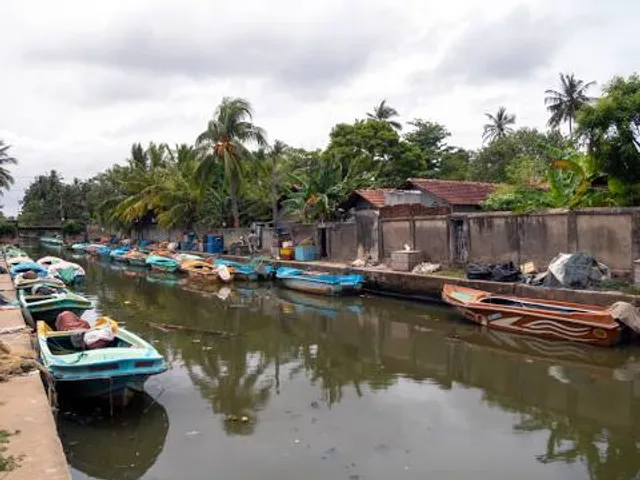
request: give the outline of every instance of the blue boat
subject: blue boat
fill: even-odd
[[[279,267],[276,272],[276,278],[281,285],[287,288],[307,293],[321,294],[326,295],[344,295],[357,293],[361,290],[364,280],[363,275],[336,275],[321,273],[308,272],[297,269],[285,267]]]
[[[130,251],[130,247],[119,247],[112,249],[109,254],[110,258],[115,261],[126,263],[128,262],[128,257],[127,259],[126,254]]]
[[[57,393],[67,392],[77,397],[90,398],[104,397],[122,399],[124,404],[133,393],[142,391],[144,383],[149,377],[166,371],[167,367],[163,357],[148,343],[141,338],[119,326],[116,322],[104,316],[96,321],[94,328],[107,328],[113,332],[113,340],[101,348],[88,349],[77,347],[77,337],[83,338],[90,330],[55,331],[44,322],[37,322],[38,344],[41,362],[54,379]]]
[[[216,266],[225,266],[233,268],[235,278],[241,280],[250,281],[254,281],[258,280],[258,273],[252,265],[219,258],[214,260],[213,264]]]
[[[10,270],[11,276],[14,277],[19,274],[31,271],[35,273],[40,277],[46,277],[48,274],[48,270],[43,266],[35,262],[29,261],[25,261],[13,266]]]

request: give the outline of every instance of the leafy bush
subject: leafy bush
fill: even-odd
[[[63,223],[62,229],[62,233],[65,235],[77,235],[85,232],[86,228],[84,224],[80,222],[73,220],[68,220]]]
[[[9,235],[13,235],[13,236],[17,235],[17,227],[15,223],[6,221],[5,219],[0,219],[0,235],[4,235],[2,236]]]

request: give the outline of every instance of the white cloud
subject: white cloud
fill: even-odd
[[[310,148],[323,146],[333,124],[361,117],[384,97],[401,112],[404,120],[420,117],[442,122],[453,132],[452,142],[471,148],[479,146],[484,113],[503,105],[518,116],[518,124],[542,128],[546,121],[543,99],[545,89],[556,84],[558,71],[575,72],[578,77],[603,83],[614,74],[631,74],[639,43],[633,19],[640,13],[640,7],[624,0],[578,2],[489,0],[480,3],[469,0],[328,0],[312,3],[287,0],[228,2],[197,0],[113,0],[109,2],[18,0],[5,3],[0,19],[3,38],[0,47],[3,74],[0,78],[0,137],[12,144],[21,164],[13,170],[18,184],[3,198],[6,213],[15,213],[22,190],[34,175],[57,167],[66,178],[87,177],[126,157],[132,142],[164,141],[171,143],[194,140],[223,95],[244,96],[254,104],[257,123],[266,128],[271,138]]]

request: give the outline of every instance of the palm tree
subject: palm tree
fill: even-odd
[[[498,110],[495,115],[484,113],[490,122],[484,125],[483,130],[483,140],[491,142],[497,139],[505,136],[509,133],[514,132],[510,125],[514,125],[516,120],[516,116],[507,112],[505,107],[501,106]]]
[[[552,114],[547,124],[553,128],[557,128],[563,121],[568,121],[570,134],[572,134],[572,126],[575,121],[577,111],[584,105],[594,100],[594,98],[587,96],[586,91],[591,87],[595,85],[594,81],[586,83],[582,80],[575,78],[574,74],[564,74],[560,73],[560,79],[561,87],[559,91],[551,89],[546,90],[545,104],[547,105],[547,110]]]
[[[229,189],[235,228],[239,228],[240,224],[238,204],[238,195],[241,187],[242,177],[242,161],[253,156],[244,143],[253,142],[261,146],[266,146],[266,135],[263,129],[251,123],[253,112],[250,103],[246,99],[225,97],[217,108],[212,119],[208,121],[207,129],[197,137],[196,144],[211,148],[211,154],[204,155],[199,169],[204,178],[210,178],[215,162],[220,162],[224,165],[225,178]]]
[[[380,104],[374,107],[373,112],[367,114],[367,118],[375,120],[383,121],[390,125],[393,128],[399,131],[402,130],[402,125],[398,122],[390,119],[399,116],[398,111],[394,108],[386,104],[386,100],[384,98],[380,103]]]
[[[278,241],[276,233],[276,226],[278,214],[278,160],[283,154],[287,146],[282,140],[276,140],[271,148],[269,155],[272,160],[272,214],[274,233],[274,247],[278,246]]]
[[[0,196],[2,190],[8,190],[14,182],[13,178],[5,166],[9,164],[17,164],[17,159],[9,155],[8,151],[10,147],[10,145],[5,144],[4,141],[0,140]]]

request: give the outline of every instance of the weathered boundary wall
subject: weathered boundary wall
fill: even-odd
[[[640,208],[618,208],[613,209],[554,210],[536,213],[518,214],[501,212],[489,213],[475,213],[379,219],[382,257],[386,260],[394,250],[402,249],[406,245],[425,252],[425,258],[430,261],[446,264],[481,263],[485,264],[512,261],[518,264],[533,261],[538,268],[544,268],[560,252],[588,251],[615,271],[627,274],[632,268],[632,262],[640,257]]]

